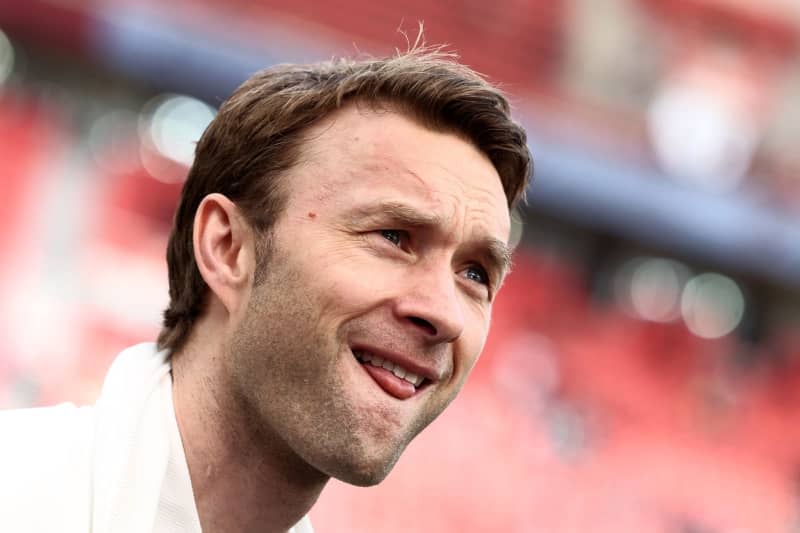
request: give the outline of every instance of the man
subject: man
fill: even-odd
[[[123,352],[112,365],[97,405],[80,409],[70,406],[5,413],[0,421],[4,438],[0,487],[0,528],[4,531],[112,531],[311,532],[306,515],[330,477],[359,485],[375,485],[387,475],[408,443],[446,407],[462,387],[483,346],[489,327],[491,305],[509,267],[509,210],[524,193],[531,169],[524,131],[511,120],[505,97],[474,73],[441,52],[417,49],[387,59],[279,66],[252,76],[227,100],[197,145],[195,160],[185,185],[167,250],[171,299],[157,345],[140,345]]]

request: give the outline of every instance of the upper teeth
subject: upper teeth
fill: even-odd
[[[386,369],[399,378],[404,379],[416,387],[420,385],[424,379],[423,377],[413,373],[394,363],[381,357],[373,355],[367,352],[361,351],[354,351],[354,353],[359,360],[377,367]]]

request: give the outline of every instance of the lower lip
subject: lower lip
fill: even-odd
[[[376,367],[368,363],[359,363],[375,382],[388,394],[396,398],[403,400],[407,399],[413,396],[417,391],[414,385],[403,379],[396,376],[391,372],[383,368]]]

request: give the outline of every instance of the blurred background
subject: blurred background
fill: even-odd
[[[497,303],[491,338],[468,386],[448,412],[413,444],[384,485],[364,490],[333,482],[312,513],[318,533],[351,531],[769,533],[800,532],[800,105],[800,4],[795,0],[461,0],[388,2],[291,0],[94,0],[0,0],[0,408],[93,401],[112,357],[124,346],[155,338],[167,296],[164,248],[173,210],[197,139],[223,100],[248,74],[277,62],[319,60],[335,55],[386,54],[403,47],[423,20],[428,43],[447,43],[469,64],[505,88],[529,134],[537,172],[527,205],[518,213],[516,267]]]

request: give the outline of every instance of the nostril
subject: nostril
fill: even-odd
[[[424,330],[431,335],[437,335],[437,330],[433,324],[428,321],[424,319],[419,317],[412,316],[408,318],[412,323]]]

